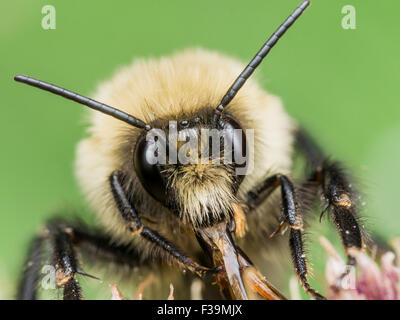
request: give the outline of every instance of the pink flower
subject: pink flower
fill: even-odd
[[[146,288],[154,282],[156,281],[154,275],[150,274],[147,278],[138,285],[135,296],[132,300],[143,300],[143,293]],[[112,295],[111,299],[114,300],[128,300],[125,296],[124,297],[118,288],[115,284],[111,284],[110,286],[110,290]],[[171,282],[170,287],[170,291],[167,300],[174,300],[174,288]]]
[[[322,245],[327,251],[329,255],[325,271],[328,286],[326,294],[328,299],[341,300],[400,300],[400,268],[395,253],[389,251],[383,254],[380,258],[380,265],[364,252],[357,250],[348,251],[356,258],[357,264],[356,268],[352,267],[348,270],[348,274],[343,277],[343,275],[346,270],[346,264],[326,238],[321,237],[320,241]],[[395,239],[392,242],[396,252],[399,256],[400,250],[400,239]]]

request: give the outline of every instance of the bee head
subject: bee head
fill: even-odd
[[[204,112],[201,116],[185,117],[177,121],[170,121],[163,126],[164,130],[156,129],[147,131],[138,139],[134,152],[134,163],[136,172],[142,184],[149,194],[173,211],[180,219],[196,228],[209,226],[221,221],[230,221],[232,216],[232,206],[237,205],[236,193],[246,171],[247,158],[247,146],[245,134],[239,122],[228,113],[219,119],[218,127],[214,128],[212,122],[213,113],[211,108],[208,112]]]

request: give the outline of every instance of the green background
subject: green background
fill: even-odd
[[[85,202],[76,185],[73,172],[75,146],[84,133],[83,108],[61,98],[15,83],[12,79],[15,74],[26,74],[90,95],[98,83],[108,77],[119,67],[129,63],[136,57],[160,56],[183,48],[197,46],[218,50],[247,61],[271,33],[298,4],[300,0],[226,1],[76,1],[2,0],[0,4],[0,90],[1,94],[0,151],[0,298],[11,298],[29,239],[57,209],[65,207],[87,212]],[[400,9],[399,1],[347,0],[314,0],[312,5],[273,51],[256,73],[266,89],[282,97],[288,112],[306,126],[332,158],[343,160],[352,171],[365,194],[363,212],[368,217],[368,225],[387,239],[399,234],[398,190],[400,149],[400,110],[399,106],[400,52],[398,13]],[[339,249],[339,239],[326,221],[323,225],[316,226],[312,232],[311,260],[314,266],[314,285],[320,289],[326,255],[318,243],[318,235],[325,233]],[[343,30],[341,9],[346,3],[356,7],[356,30]],[[42,30],[42,6],[52,4],[56,9],[56,30]]]

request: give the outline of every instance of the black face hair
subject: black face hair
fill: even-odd
[[[270,37],[260,49],[250,62],[236,79],[222,99],[220,103],[217,107],[214,114],[213,122],[213,126],[215,129],[218,125],[218,122],[221,116],[224,109],[231,101],[244,84],[250,77],[259,65],[278,41],[285,33],[291,26],[300,16],[309,5],[310,1],[307,0],[302,2],[293,12],[281,25]]]
[[[24,83],[55,94],[74,101],[81,104],[88,106],[88,107],[106,114],[125,122],[135,127],[148,130],[152,128],[141,120],[130,115],[122,111],[107,105],[86,97],[55,85],[44,82],[28,76],[20,75],[16,75],[14,78],[15,81]]]

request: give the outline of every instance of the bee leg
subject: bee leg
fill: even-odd
[[[24,265],[26,266],[19,284],[16,298],[19,300],[35,300],[37,297],[37,285],[39,281],[39,274],[41,266],[43,254],[43,250],[44,238],[41,236],[37,236],[31,243],[30,247],[29,247],[27,259]]]
[[[117,244],[112,240],[110,236],[99,230],[89,232],[81,223],[79,227],[69,227],[70,233],[73,239],[74,244],[82,255],[85,261],[97,263],[98,262],[105,265],[115,264],[116,265],[130,268],[143,267],[149,267],[153,264],[154,260],[145,258],[136,250],[129,245]]]
[[[311,183],[316,184],[322,188],[323,198],[325,201],[325,207],[321,215],[321,218],[328,208],[332,209],[333,220],[341,238],[348,260],[346,270],[337,282],[340,282],[345,277],[356,263],[355,259],[351,254],[351,249],[361,250],[362,246],[362,235],[357,218],[357,211],[355,196],[356,195],[346,174],[338,163],[326,161],[322,152],[317,145],[303,130],[299,130],[296,135],[296,140],[298,146],[305,156],[312,172],[309,180],[304,184]]]
[[[307,132],[302,129],[298,129],[296,133],[296,145],[305,157],[307,161],[307,164],[310,168],[312,172],[315,172],[317,169],[325,159],[324,154],[320,148],[315,142],[308,134]]]
[[[175,260],[183,265],[191,271],[202,277],[208,272],[213,272],[218,270],[211,269],[200,265],[194,261],[184,253],[183,253],[181,249],[166,239],[154,230],[150,229],[143,225],[137,212],[128,200],[123,189],[121,181],[122,173],[118,171],[114,171],[110,177],[111,190],[120,212],[128,227],[132,234],[137,234],[166,252]]]
[[[70,234],[70,229],[59,223],[50,223],[47,228],[48,228],[50,238],[53,250],[53,260],[56,270],[56,282],[58,286],[63,287],[63,296],[64,300],[82,300],[82,294],[81,289],[75,277],[75,276],[78,271],[78,263]]]
[[[314,175],[315,179],[319,182],[322,188],[325,201],[331,210],[334,223],[338,231],[348,258],[347,268],[342,277],[340,277],[339,282],[347,275],[356,262],[355,258],[351,254],[351,249],[362,250],[362,233],[357,218],[357,209],[354,191],[346,175],[339,165],[338,163],[324,162]]]
[[[265,180],[250,191],[248,192],[247,197],[246,206],[251,210],[255,209],[256,208],[271,195],[274,190],[280,185],[280,180],[278,175],[273,175]]]
[[[290,238],[289,242],[294,265],[297,276],[306,292],[316,299],[326,299],[314,290],[310,285],[307,278],[308,271],[305,252],[303,246],[302,234],[303,228],[303,223],[301,214],[298,212],[294,187],[290,180],[285,175],[277,174],[268,178],[254,189],[248,193],[248,200],[247,204],[251,209],[262,203],[279,185],[281,187],[281,191],[283,214],[283,221],[290,226]]]
[[[58,286],[63,288],[63,294],[64,300],[78,300],[82,299],[81,289],[75,277],[75,273],[79,273],[78,264],[72,242],[69,232],[70,228],[65,228],[65,225],[54,221],[48,224],[45,233],[35,238],[29,251],[27,266],[20,283],[17,295],[17,299],[26,300],[32,300],[37,298],[40,269],[43,267],[42,262],[44,245],[46,240],[50,242],[52,249],[52,258],[53,262],[55,279],[52,279]]]
[[[78,300],[82,298],[80,286],[74,277],[78,266],[74,249],[70,238],[65,228],[61,225],[57,223],[49,223],[44,233],[34,239],[29,250],[27,265],[22,278],[20,282],[17,295],[17,299],[26,300],[32,300],[37,298],[37,294],[40,271],[42,267],[42,262],[45,240],[49,240],[53,250],[52,255],[55,271],[55,281],[58,286],[63,287],[65,300]]]
[[[57,219],[49,222],[45,233],[38,236],[33,240],[29,250],[28,257],[23,275],[18,288],[17,299],[24,300],[33,300],[37,298],[38,284],[40,280],[40,271],[43,266],[44,246],[47,240],[50,242],[53,248],[53,257],[55,268],[59,270],[56,279],[64,288],[64,298],[82,299],[80,288],[76,280],[72,281],[65,281],[67,275],[75,275],[75,273],[94,278],[80,270],[77,261],[74,248],[78,249],[85,260],[97,261],[106,264],[112,263],[121,266],[127,266],[131,268],[142,266],[150,266],[153,260],[149,259],[142,259],[140,253],[129,246],[114,244],[109,236],[99,232],[91,232],[81,223],[77,227],[65,221]]]

